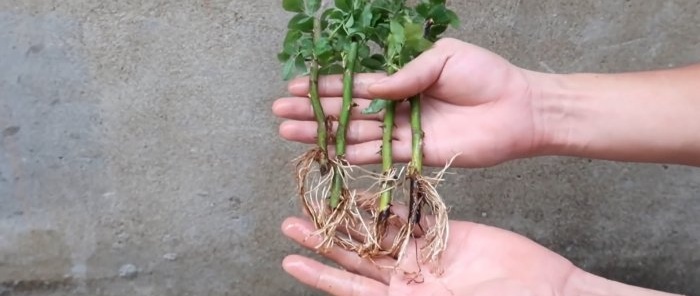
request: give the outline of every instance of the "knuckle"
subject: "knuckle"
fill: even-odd
[[[362,279],[356,274],[351,277],[351,295],[354,296],[359,296],[364,295],[360,292],[362,292]]]
[[[435,42],[434,48],[437,49],[442,52],[451,52],[464,45],[464,44],[465,43],[460,40],[453,38],[443,38]]]
[[[352,163],[356,161],[357,159],[357,153],[358,153],[356,148],[354,145],[350,145],[346,148],[345,159],[348,161]]]
[[[442,38],[437,41],[436,40],[435,46],[438,47],[448,47],[451,45],[455,44],[456,40],[453,38],[449,38]]]
[[[314,284],[313,286],[318,289],[324,290],[324,287],[323,287],[325,280],[325,272],[323,272],[318,274]]]
[[[352,140],[356,142],[360,142],[362,139],[362,124],[356,124],[353,126],[352,137],[353,135]]]

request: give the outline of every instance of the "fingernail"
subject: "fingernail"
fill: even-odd
[[[284,270],[291,273],[295,274],[304,273],[309,273],[314,271],[301,257],[297,256],[287,256],[283,261],[282,265]]]
[[[303,225],[299,223],[290,223],[286,225],[285,224],[284,231],[286,233],[288,233],[288,231],[295,231],[302,234],[303,235],[307,236],[311,234],[313,232]]]

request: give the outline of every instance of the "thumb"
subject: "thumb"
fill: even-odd
[[[438,41],[433,48],[427,50],[394,74],[372,84],[368,87],[368,91],[372,96],[381,98],[399,100],[407,98],[423,92],[432,86],[438,80],[445,65],[452,53],[447,46],[441,45],[446,42]]]

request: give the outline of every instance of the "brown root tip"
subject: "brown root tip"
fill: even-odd
[[[420,189],[416,180],[413,176],[409,176],[409,203],[408,207],[409,213],[409,222],[413,224],[420,222],[420,209],[421,205],[420,198],[421,192],[420,194]]]
[[[319,170],[321,175],[323,176],[327,175],[330,171],[330,168],[328,163],[327,160],[320,160],[319,163]]]
[[[391,209],[392,208],[388,207],[387,208],[379,213],[378,218],[379,221],[388,221],[388,220],[391,216]]]
[[[327,156],[326,152],[322,150],[320,148],[316,150],[315,161],[318,163],[319,167],[319,171],[321,175],[322,176],[323,176],[327,175],[330,171],[330,165]]]

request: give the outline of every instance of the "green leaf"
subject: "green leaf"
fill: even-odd
[[[322,75],[332,75],[339,74],[343,73],[344,70],[342,66],[338,64],[332,64],[324,66],[318,72]]]
[[[447,10],[447,15],[449,19],[449,24],[455,28],[459,28],[461,24],[460,25],[460,20],[458,15],[453,11],[451,10]]]
[[[338,10],[332,9],[326,9],[321,15],[320,20],[321,18],[321,25],[322,29],[328,28],[329,25],[331,20],[332,20],[331,15],[337,11]]]
[[[441,4],[433,7],[430,12],[429,17],[432,18],[435,24],[449,24],[451,21],[451,19],[447,9],[444,5]]]
[[[448,26],[444,25],[433,25],[430,30],[430,35],[436,37],[443,33],[447,30]]]
[[[407,23],[404,27],[405,37],[407,41],[409,40],[413,40],[422,39],[423,37],[423,26],[419,24],[411,23]]]
[[[390,29],[391,33],[388,37],[387,50],[388,59],[392,59],[401,53],[403,46],[405,43],[405,34],[403,26],[396,20],[392,20],[390,23]]]
[[[368,27],[371,25],[372,21],[372,17],[373,17],[370,5],[365,5],[365,6],[361,15],[360,20],[360,26],[363,28]]]
[[[307,70],[308,71],[304,57],[300,56],[299,56],[295,59],[294,64],[296,73],[301,74],[306,74]]]
[[[383,99],[374,99],[367,108],[363,109],[361,113],[366,115],[375,114],[379,113],[380,112],[386,108],[387,101]]]
[[[352,4],[351,0],[335,0],[335,7],[345,12],[350,12],[352,9]]]
[[[283,0],[283,9],[290,12],[295,12],[300,13],[304,11],[304,5],[303,0]]]
[[[370,52],[371,50],[368,44],[361,44],[358,49],[358,58],[362,59],[370,56]]]
[[[406,47],[410,49],[413,52],[410,54],[414,54],[416,55],[425,51],[431,48],[433,44],[433,43],[423,38],[419,38],[421,39],[415,39],[407,40],[406,45]]]
[[[317,56],[318,55],[323,55],[327,53],[328,52],[332,51],[332,47],[331,46],[328,38],[326,37],[322,37],[315,43],[314,50]]]
[[[306,6],[307,14],[312,15],[316,13],[320,8],[321,4],[321,0],[307,0]]]
[[[418,14],[424,18],[429,18],[430,11],[431,9],[431,5],[428,3],[425,2],[418,4],[415,9]]]
[[[351,31],[355,23],[354,18],[353,16],[350,16],[344,25],[347,31]]]
[[[333,50],[333,48],[329,41],[328,37],[323,37],[317,41],[314,48],[315,54],[321,64],[326,64],[333,59],[339,54]]]
[[[372,57],[366,57],[368,58],[364,58],[361,62],[361,65],[371,70],[378,71],[380,71],[384,69],[384,63],[380,60],[376,59]]]
[[[338,62],[341,58],[340,59],[340,54],[334,51],[329,51],[325,53],[317,56],[320,65],[326,65]]]
[[[287,61],[291,57],[290,54],[289,54],[285,52],[280,52],[282,53],[278,53],[277,57],[279,61],[283,63]]]
[[[331,23],[341,23],[344,21],[346,14],[343,12],[339,10],[335,9],[330,9],[332,10],[327,10],[329,11],[326,17],[328,22]]]
[[[309,33],[313,31],[313,18],[305,14],[301,13],[296,15],[289,21],[288,25],[288,29],[292,30],[296,30],[302,32],[307,32]]]
[[[398,60],[398,65],[404,65],[408,63],[412,60],[417,56],[415,51],[411,50],[403,50],[400,54]]]
[[[344,59],[346,59],[348,58],[348,54],[350,51],[351,46],[353,42],[345,42],[342,51],[343,51],[345,55]]]
[[[392,37],[398,43],[403,43],[405,39],[405,34],[403,26],[397,21],[393,19],[390,23],[390,30]]]
[[[295,71],[295,59],[293,58],[289,58],[285,63],[283,67],[283,79],[285,80],[289,80],[293,78],[295,74],[294,69]]]
[[[391,12],[392,10],[392,6],[390,2],[390,0],[375,0],[371,5],[374,10],[376,11]]]
[[[359,40],[364,40],[366,39],[366,35],[363,33],[356,30],[350,30],[353,31],[349,34],[352,36],[357,36]]]
[[[431,27],[430,32],[424,37],[428,40],[432,42],[436,42],[439,39],[440,35],[446,31],[448,27],[448,25],[435,25]]]
[[[300,52],[305,59],[310,59],[313,57],[314,45],[312,37],[308,35],[304,35],[299,41],[300,47]]]
[[[384,47],[390,33],[390,29],[388,25],[389,24],[381,24],[381,23],[374,27],[374,33],[372,37],[371,37],[380,47]]]
[[[386,62],[386,58],[381,54],[375,54],[371,56],[371,58],[381,62],[382,64]]]
[[[415,55],[423,52],[428,49],[432,46],[432,42],[424,38],[424,29],[422,24],[412,23],[407,23],[405,26],[406,42],[405,47],[412,52],[408,54]]]
[[[345,51],[345,48],[349,46],[350,41],[346,36],[338,35],[337,37],[336,35],[334,42],[332,43],[333,49],[334,51],[339,52]]]
[[[285,52],[292,54],[296,53],[298,50],[298,46],[297,44],[299,40],[302,36],[302,32],[295,30],[290,30],[287,34],[283,43],[283,47]]]

